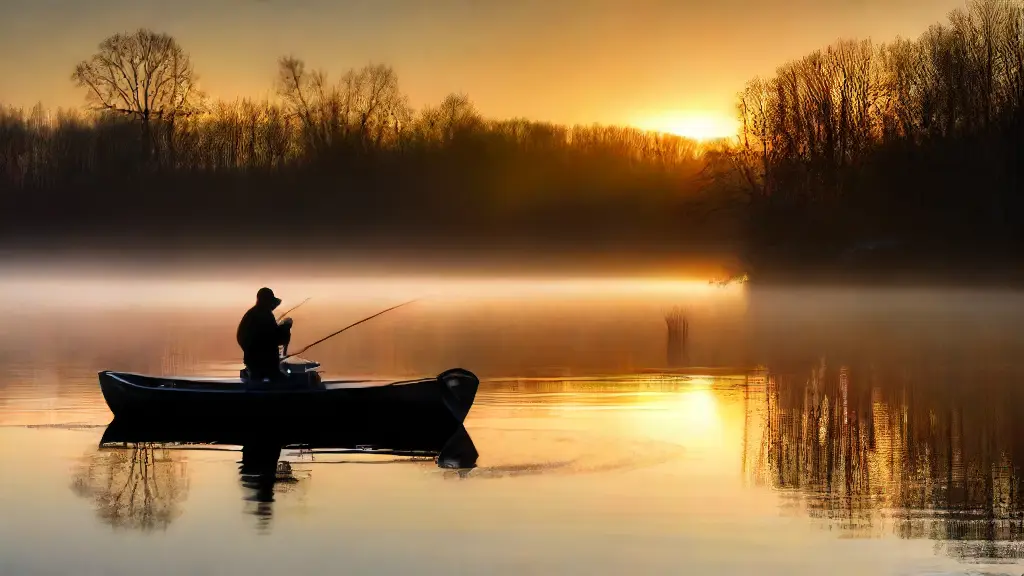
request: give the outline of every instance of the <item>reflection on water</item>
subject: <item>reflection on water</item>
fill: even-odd
[[[239,469],[242,485],[247,489],[245,500],[254,505],[247,508],[247,512],[258,517],[258,530],[268,531],[272,517],[275,493],[289,492],[300,480],[293,471],[291,463],[287,461],[280,461],[281,451],[280,447],[256,446],[243,446]]]
[[[94,451],[83,459],[73,476],[72,489],[78,496],[91,500],[100,519],[114,528],[127,528],[145,531],[166,529],[180,514],[189,489],[187,466],[172,450],[151,445],[139,445],[131,447]]]
[[[270,529],[276,495],[288,492],[311,474],[295,470],[291,461],[281,457],[286,448],[297,459],[339,464],[347,462],[331,459],[340,453],[359,457],[406,456],[421,462],[428,456],[439,468],[456,470],[463,476],[476,465],[479,454],[471,437],[462,425],[445,426],[432,429],[419,428],[400,434],[390,431],[384,437],[362,434],[354,440],[350,430],[335,422],[324,422],[319,426],[300,430],[291,427],[275,428],[268,422],[259,428],[243,432],[235,425],[222,426],[210,423],[122,420],[115,418],[105,429],[97,449],[75,473],[71,489],[81,496],[95,498],[101,516],[117,527],[132,527],[147,531],[160,521],[159,527],[165,528],[175,518],[170,512],[175,502],[160,502],[160,495],[184,495],[182,490],[160,489],[157,463],[177,462],[178,484],[188,485],[184,463],[171,452],[205,451],[238,453],[230,445],[241,445],[238,471],[247,512],[258,517],[257,530],[267,533]],[[121,475],[128,479],[118,490],[115,485]]]
[[[1010,559],[1024,558],[1024,503],[1021,499],[1024,415],[1022,380],[1017,370],[977,368],[957,373],[926,366],[833,365],[824,361],[803,373],[762,372],[750,375],[746,389],[747,415],[744,458],[745,477],[752,484],[784,491],[786,506],[855,536],[874,536],[888,531],[902,538],[935,540],[946,553],[963,558]]]
[[[118,447],[104,446],[90,451],[75,468],[72,477],[71,490],[78,496],[92,501],[98,517],[105,523],[117,529],[130,529],[142,531],[164,530],[182,514],[182,505],[188,497],[189,481],[188,467],[183,453],[210,448],[140,443]],[[241,449],[238,474],[245,492],[242,499],[247,503],[246,512],[257,517],[257,530],[269,531],[276,495],[290,493],[300,481],[310,477],[309,471],[293,469],[291,461],[281,460],[282,449],[278,447],[246,446]],[[228,448],[212,449],[234,451]]]

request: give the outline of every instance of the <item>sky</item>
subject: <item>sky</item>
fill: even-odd
[[[501,118],[518,117],[563,123],[615,123],[667,130],[732,117],[735,95],[752,76],[770,74],[781,64],[841,38],[869,38],[885,42],[897,36],[916,37],[932,23],[943,21],[950,10],[964,5],[964,0],[219,0],[0,0],[0,104],[30,107],[39,102],[50,108],[83,106],[84,94],[69,79],[75,64],[91,55],[106,36],[145,27],[174,35],[191,56],[203,88],[214,98],[272,97],[277,58],[292,54],[338,78],[344,71],[374,62],[393,65],[413,107],[435,103],[452,91],[467,93],[484,116]]]

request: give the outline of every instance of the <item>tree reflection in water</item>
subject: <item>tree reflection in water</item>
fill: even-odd
[[[187,497],[189,486],[186,462],[175,455],[173,451],[150,444],[141,444],[128,447],[99,449],[85,457],[73,475],[72,490],[81,497],[91,499],[101,520],[115,528],[137,529],[142,531],[165,530],[181,513],[181,505]]]
[[[902,538],[934,540],[941,552],[963,559],[1016,559],[1024,557],[1024,469],[1024,394],[1019,373],[1009,366],[952,370],[928,365],[900,365],[830,366],[824,362],[810,370],[765,371],[749,377],[745,392],[746,414],[744,469],[747,482],[782,492],[784,505],[852,535],[871,537],[891,532]]]

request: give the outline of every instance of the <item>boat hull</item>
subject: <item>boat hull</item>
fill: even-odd
[[[471,372],[454,368],[434,378],[359,387],[341,387],[340,383],[324,382],[325,387],[318,389],[265,389],[246,387],[242,382],[164,378],[107,371],[98,373],[101,390],[117,424],[124,429],[164,431],[166,440],[155,438],[148,441],[230,443],[232,438],[279,445],[328,443],[337,445],[337,438],[344,438],[346,444],[384,446],[393,450],[416,449],[415,445],[441,446],[460,429],[475,399],[479,381]]]

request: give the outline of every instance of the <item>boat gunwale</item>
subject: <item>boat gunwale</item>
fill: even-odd
[[[357,391],[441,382],[437,377],[402,381],[325,380],[321,383],[326,387],[330,385],[381,382],[368,385],[317,389],[311,388],[255,388],[245,387],[241,379],[202,380],[193,378],[163,377],[124,372],[102,371],[98,375],[108,377],[129,388],[148,391],[204,393],[247,394],[257,393],[262,394],[285,394]],[[183,387],[165,387],[134,382],[126,378],[136,377],[151,381],[172,381],[193,383],[197,386]],[[237,385],[237,388],[202,388],[203,383]]]

